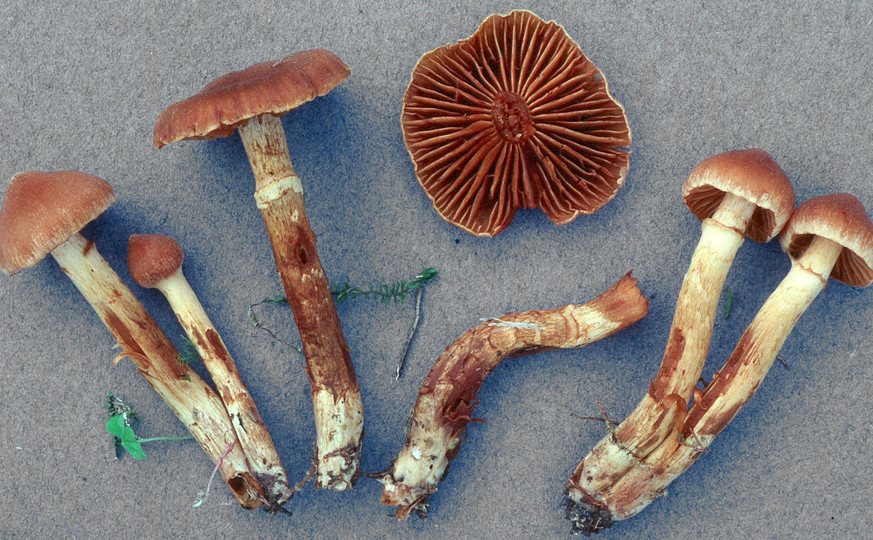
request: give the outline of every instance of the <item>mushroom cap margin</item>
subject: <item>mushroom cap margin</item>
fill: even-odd
[[[799,205],[781,234],[780,241],[783,251],[793,259],[799,258],[809,246],[815,235],[827,238],[843,246],[842,250],[830,277],[854,287],[867,287],[873,280],[873,225],[862,203],[853,195],[846,193],[838,193],[811,198]]]
[[[243,70],[232,72],[216,79],[192,96],[169,106],[160,113],[155,125],[153,143],[157,149],[179,140],[219,138],[231,135],[239,125],[251,118],[263,114],[282,115],[317,97],[322,96],[347,79],[351,69],[331,52],[324,49],[315,49],[295,53],[275,62],[268,61],[255,64]]]
[[[753,240],[759,242],[769,242],[780,232],[790,217],[795,205],[795,194],[791,181],[768,152],[756,148],[724,152],[701,161],[691,172],[683,187],[683,199],[694,215],[702,220],[713,216],[727,191],[757,205],[751,221],[744,233]]]
[[[115,202],[115,193],[110,184],[99,177],[76,171],[43,172],[27,171],[15,175],[11,180],[0,211],[0,267],[6,274],[13,274],[35,265],[54,249],[75,234],[100,215]]]

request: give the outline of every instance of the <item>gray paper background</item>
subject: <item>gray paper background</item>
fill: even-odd
[[[441,275],[425,292],[420,327],[401,381],[391,376],[414,316],[411,302],[386,307],[358,299],[337,307],[360,380],[366,414],[363,470],[384,470],[403,444],[404,424],[425,375],[444,348],[485,316],[588,301],[632,269],[651,302],[649,316],[624,332],[581,350],[553,352],[506,361],[485,382],[476,414],[488,423],[475,425],[432,501],[430,519],[398,522],[379,504],[380,484],[363,477],[352,493],[303,490],[290,505],[293,517],[241,510],[220,482],[203,508],[191,508],[213,467],[192,440],[146,445],[150,460],[115,459],[101,402],[110,388],[139,412],[142,436],[182,435],[184,428],[126,360],[113,369],[113,338],[52,260],[0,282],[0,536],[7,538],[171,537],[432,538],[561,538],[570,532],[562,510],[562,488],[576,463],[605,432],[604,424],[578,418],[600,415],[599,399],[612,419],[621,419],[637,404],[657,371],[679,288],[701,228],[681,201],[681,183],[697,162],[724,150],[760,146],[772,154],[795,184],[798,199],[847,190],[873,206],[873,122],[873,5],[869,2],[586,2],[272,2],[222,0],[218,2],[4,2],[0,7],[1,195],[11,175],[24,170],[78,169],[109,180],[119,201],[85,231],[179,347],[182,332],[160,294],[134,286],[125,268],[127,237],[134,233],[162,233],[176,238],[186,251],[185,273],[236,359],[293,479],[308,470],[315,432],[302,356],[253,327],[245,317],[248,304],[282,292],[263,225],[252,199],[253,179],[239,138],[177,143],[158,151],[151,145],[154,121],[162,108],[197,91],[216,76],[307,48],[330,48],[353,69],[348,82],[283,119],[328,278],[363,285],[410,278],[430,265]],[[633,134],[630,177],[615,199],[595,214],[555,228],[540,211],[520,211],[512,225],[495,239],[476,238],[441,220],[416,182],[399,126],[401,100],[414,65],[423,52],[469,36],[487,15],[522,7],[561,24],[603,72],[628,115]],[[604,533],[603,538],[739,538],[850,537],[871,521],[871,364],[873,293],[833,283],[800,320],[773,369],[756,395],[704,456],[646,511]],[[745,243],[725,283],[735,292],[730,318],[718,316],[705,377],[719,367],[756,311],[790,266],[777,244]],[[297,340],[288,307],[272,306],[259,311],[261,319],[287,341]]]

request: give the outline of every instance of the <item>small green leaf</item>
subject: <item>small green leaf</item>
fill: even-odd
[[[122,443],[123,446],[129,453],[133,458],[139,460],[143,460],[147,458],[143,451],[139,442],[134,435],[133,440],[123,440]]]
[[[728,287],[725,291],[726,295],[724,305],[724,317],[725,319],[729,318],[731,311],[732,304],[734,299],[734,291]]]
[[[118,415],[116,416],[112,416],[106,424],[106,428],[108,432],[117,437],[121,438],[125,428],[127,427],[123,415]]]
[[[121,435],[121,439],[123,444],[127,443],[136,442],[138,441],[138,437],[132,428],[126,425],[123,430]]]

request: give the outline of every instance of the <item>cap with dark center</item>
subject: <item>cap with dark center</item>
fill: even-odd
[[[167,107],[159,116],[154,129],[154,145],[158,148],[180,140],[217,138],[231,135],[238,125],[253,117],[268,113],[276,116],[280,116],[315,98],[326,94],[333,88],[347,79],[350,72],[349,68],[331,52],[323,49],[297,52],[277,62],[262,62],[243,70],[230,73],[211,82],[198,93],[191,97]]]
[[[47,254],[105,211],[115,200],[114,190],[108,182],[95,176],[75,171],[49,172],[28,171],[17,174],[12,178],[6,193],[0,213],[0,267],[6,274],[12,274],[34,265],[43,259]]]
[[[756,205],[751,219],[744,233],[754,241],[767,242],[776,236],[791,216],[795,202],[795,194],[789,179],[770,154],[761,149],[745,149],[721,153],[702,161],[694,168],[683,186],[683,197],[686,204],[695,216],[702,220],[715,215],[727,192]]]
[[[830,277],[852,286],[867,287],[873,280],[873,226],[862,204],[855,196],[845,193],[840,193],[812,198],[799,205],[780,238],[782,248],[793,260],[803,256],[815,236],[827,238],[843,247],[832,271]]]
[[[613,197],[626,179],[631,134],[623,107],[612,97],[602,73],[557,23],[544,21],[528,11],[513,11],[507,15],[491,15],[469,39],[433,50],[419,59],[404,98],[402,125],[404,139],[415,166],[417,178],[442,218],[477,236],[494,236],[507,227],[518,208],[541,208],[552,222],[563,225],[581,214],[593,213]]]

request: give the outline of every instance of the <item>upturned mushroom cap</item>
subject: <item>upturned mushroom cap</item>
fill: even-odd
[[[812,198],[798,206],[782,233],[780,240],[782,248],[793,260],[803,255],[815,236],[821,236],[843,246],[836,264],[831,272],[830,277],[852,286],[867,287],[873,280],[873,225],[862,204],[853,194],[839,193]]]
[[[95,176],[75,171],[49,172],[28,171],[17,174],[11,179],[0,212],[0,268],[7,274],[13,274],[38,263],[51,251],[64,242],[105,211],[115,200],[115,192],[108,182]]]
[[[415,67],[405,96],[401,121],[406,146],[415,165],[415,175],[439,214],[449,222],[477,236],[494,236],[507,227],[519,208],[541,208],[554,224],[566,224],[581,214],[591,214],[613,198],[627,176],[631,135],[624,109],[611,95],[605,77],[558,24],[544,21],[529,11],[514,11],[506,15],[494,15],[485,20],[471,37],[424,54]]]
[[[262,62],[243,70],[230,73],[214,80],[193,96],[169,106],[160,114],[154,129],[154,146],[159,148],[176,141],[191,139],[208,139],[229,136],[241,124],[253,117],[268,113],[280,116],[317,97],[324,95],[348,78],[351,69],[336,56],[323,48],[295,53],[277,62]]]
[[[703,220],[714,214],[726,193],[731,193],[756,205],[751,221],[745,232],[746,236],[757,242],[768,242],[776,236],[791,216],[795,203],[795,193],[790,181],[784,172],[770,155],[762,149],[745,149],[722,153],[703,160],[691,172],[683,187],[683,197],[686,204],[695,216]]]
[[[130,236],[127,261],[130,275],[138,285],[147,288],[155,288],[157,284],[171,276],[180,268],[184,259],[184,254],[180,245],[172,238],[156,234],[137,234]]]

